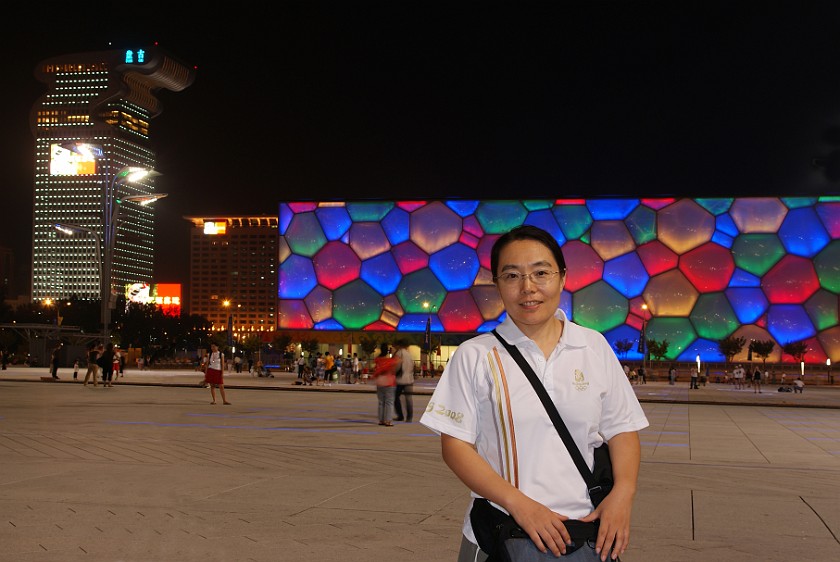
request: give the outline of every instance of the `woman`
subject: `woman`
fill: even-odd
[[[378,407],[379,425],[383,425],[389,427],[393,426],[392,420],[393,416],[394,401],[396,393],[396,371],[400,361],[397,357],[391,357],[388,343],[383,342],[380,346],[380,353],[374,360],[375,366],[373,374],[377,388]]]
[[[629,541],[631,513],[640,462],[640,445],[637,432],[649,423],[611,346],[599,332],[571,323],[559,306],[566,277],[566,265],[559,245],[549,233],[532,226],[521,226],[499,237],[491,251],[491,271],[507,315],[496,331],[509,343],[518,347],[543,383],[590,468],[594,462],[594,449],[607,440],[615,482],[611,493],[594,509],[582,478],[528,379],[493,334],[482,334],[462,344],[452,356],[420,422],[441,435],[442,457],[450,468],[471,490],[473,497],[484,497],[509,513],[532,541],[531,547],[572,561],[615,559],[625,551]],[[478,547],[467,508],[458,562],[487,560],[487,554]],[[564,522],[570,519],[600,523],[586,540],[577,541],[575,550]]]
[[[218,386],[224,406],[232,404],[227,401],[223,381],[223,374],[225,366],[225,356],[220,352],[217,343],[211,343],[211,351],[208,357],[207,367],[205,373],[205,380],[210,388],[212,400],[211,405],[216,405],[216,394],[215,390]]]

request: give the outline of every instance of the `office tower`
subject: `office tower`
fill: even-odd
[[[236,338],[253,333],[261,333],[264,341],[276,327],[277,272],[278,248],[278,218],[274,216],[193,217],[183,217],[192,223],[190,244],[189,313],[207,318],[212,324],[212,331],[224,331],[230,327]]]
[[[35,144],[32,299],[77,297],[95,299],[108,294],[110,302],[127,284],[152,281],[154,258],[154,217],[152,207],[144,205],[156,197],[153,175],[135,181],[130,174],[133,169],[154,170],[155,158],[151,143],[151,120],[163,111],[156,92],[162,88],[180,92],[193,82],[196,72],[156,47],[62,55],[39,62],[35,70],[35,76],[47,86],[47,90],[36,102],[30,115]]]

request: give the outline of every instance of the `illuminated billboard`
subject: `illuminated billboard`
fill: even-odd
[[[729,336],[777,342],[772,360],[780,360],[780,346],[795,341],[807,341],[806,362],[840,361],[840,320],[838,314],[840,279],[840,198],[693,198],[567,200],[478,200],[305,202],[282,202],[279,210],[280,248],[278,329],[315,330],[423,331],[430,316],[432,331],[460,333],[487,332],[505,318],[490,272],[490,248],[499,235],[520,224],[532,224],[551,232],[561,245],[569,268],[560,307],[576,322],[602,332],[612,344],[625,340],[635,343],[627,359],[642,359],[636,347],[642,326],[647,320],[647,338],[670,343],[667,359],[721,361],[716,341]]]
[[[181,284],[167,284],[161,283],[157,284],[139,283],[126,285],[125,290],[126,301],[143,304],[155,304],[164,314],[172,316],[180,316],[181,308]]]
[[[49,169],[51,175],[68,175],[72,176],[83,175],[90,175],[96,173],[96,155],[89,151],[78,151],[63,147],[61,144],[53,143],[50,147],[50,162]]]

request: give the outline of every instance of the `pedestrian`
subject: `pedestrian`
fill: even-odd
[[[305,366],[305,360],[304,355],[302,352],[301,354],[297,361],[297,378],[299,379],[303,379],[304,368]]]
[[[100,355],[104,350],[104,346],[101,344],[97,344],[92,343],[88,346],[87,357],[87,369],[84,380],[83,386],[87,386],[89,378],[92,378],[92,382],[94,387],[98,386],[98,374],[99,368],[97,362]]]
[[[234,358],[234,362],[235,370],[236,373],[241,373],[242,371],[242,359],[241,355],[237,353]]]
[[[384,342],[380,344],[380,354],[374,359],[375,365],[373,376],[377,389],[378,413],[379,425],[388,426],[393,426],[392,420],[393,416],[394,400],[396,392],[396,372],[401,360],[391,356],[388,344]]]
[[[61,342],[55,346],[52,352],[50,362],[50,370],[51,376],[53,380],[59,380],[57,373],[59,367],[60,359],[60,353],[62,346]]]
[[[699,389],[698,382],[698,372],[696,368],[692,367],[690,371],[690,389]]]
[[[205,380],[208,384],[210,388],[212,400],[211,405],[216,404],[216,388],[218,387],[224,405],[230,405],[231,403],[227,401],[224,387],[223,374],[225,366],[225,357],[220,351],[216,343],[211,343],[211,351],[208,357],[207,368],[205,374]]]
[[[102,374],[103,387],[112,387],[112,381],[114,365],[114,356],[115,356],[113,343],[108,342],[101,354],[98,356],[97,363]]]
[[[352,365],[353,375],[353,383],[355,384],[359,382],[361,368],[361,364],[357,353],[353,353],[353,361]]]
[[[644,366],[643,365],[639,367],[638,374],[639,380],[638,384],[646,384],[646,370]]]
[[[676,379],[676,369],[674,365],[670,365],[672,366],[669,369],[669,385],[675,385]]]
[[[114,352],[113,361],[113,365],[112,369],[113,373],[113,379],[115,380],[119,378],[120,370],[121,358],[121,354],[118,348],[115,348]]]
[[[395,356],[400,360],[397,372],[395,400],[394,405],[395,412],[394,421],[413,422],[414,361],[408,349],[409,344],[407,339],[401,338],[395,342],[396,350]],[[403,410],[402,401],[403,395],[405,398],[405,410]]]
[[[78,373],[80,366],[79,358],[74,361],[73,370],[73,380],[77,380],[78,376]]]
[[[324,378],[326,386],[331,386],[333,374],[335,370],[335,361],[333,355],[329,351],[325,351],[323,359],[324,365]]]
[[[793,384],[794,392],[795,393],[803,393],[804,388],[805,384],[804,381],[801,376],[796,379],[795,379]]]
[[[615,473],[615,488],[594,511],[586,485],[560,437],[551,427],[546,410],[519,366],[492,333],[481,334],[461,344],[450,359],[420,421],[440,435],[443,460],[475,496],[486,498],[506,510],[535,543],[532,547],[559,556],[570,552],[567,519],[599,523],[600,531],[591,530],[569,561],[592,561],[621,556],[629,544],[631,515],[640,462],[640,445],[638,431],[650,425],[610,344],[600,332],[572,323],[559,305],[566,280],[566,264],[560,247],[552,234],[533,226],[520,226],[498,238],[490,251],[490,269],[507,316],[495,331],[522,352],[545,381],[545,389],[560,412],[578,448],[591,467],[595,449],[607,440]],[[475,543],[470,517],[465,517],[459,561],[484,560],[487,555]]]
[[[317,351],[314,361],[314,365],[313,369],[315,373],[316,381],[315,386],[323,386],[326,384],[325,377],[325,361],[321,353]]]
[[[759,368],[756,368],[753,374],[753,383],[754,393],[761,393],[762,374]]]

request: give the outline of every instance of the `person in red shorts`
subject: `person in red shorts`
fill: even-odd
[[[208,363],[205,374],[205,380],[210,389],[212,398],[211,404],[216,404],[216,395],[215,390],[218,386],[224,406],[232,404],[227,401],[223,381],[223,374],[225,366],[225,356],[220,352],[216,343],[211,343],[211,351],[208,358]]]

